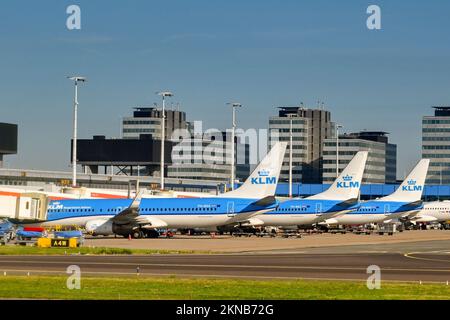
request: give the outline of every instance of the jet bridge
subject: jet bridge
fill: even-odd
[[[49,197],[42,193],[20,193],[16,195],[2,196],[0,198],[0,216],[15,221],[25,222],[28,221],[43,221],[47,219],[47,209],[49,202]]]

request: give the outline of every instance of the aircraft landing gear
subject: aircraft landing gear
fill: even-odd
[[[157,238],[160,236],[159,232],[155,230],[137,229],[136,229],[127,234],[123,235],[125,238],[129,238],[130,237],[134,239],[153,238]]]
[[[145,230],[145,237],[148,238],[158,238],[159,236],[159,232],[155,230]]]
[[[136,230],[131,233],[132,237],[132,238],[137,239],[144,238],[144,233],[140,230]]]

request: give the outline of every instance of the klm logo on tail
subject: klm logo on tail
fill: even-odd
[[[414,180],[412,179],[407,181],[407,185],[406,186],[402,186],[402,191],[413,192],[417,191],[421,191],[423,190],[423,186],[419,185],[416,185],[417,182]]]
[[[266,170],[263,169],[263,170],[258,171],[258,177],[252,177],[251,180],[251,184],[266,185],[275,184],[278,182],[277,181],[276,177],[272,177],[268,175],[270,175],[270,171]]]
[[[357,181],[352,181],[353,179],[353,177],[349,175],[347,175],[343,177],[343,181],[339,182],[337,182],[337,188],[342,188],[346,189],[353,188],[358,188],[360,187],[360,183]]]

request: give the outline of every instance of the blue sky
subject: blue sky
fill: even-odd
[[[276,106],[297,105],[302,101],[309,106],[315,106],[318,100],[324,101],[334,120],[343,125],[345,131],[366,129],[390,131],[391,141],[398,144],[398,176],[402,177],[420,157],[421,140],[421,117],[432,112],[430,105],[450,104],[450,3],[444,0],[424,1],[290,1],[144,1],[67,1],[55,0],[39,1],[3,0],[0,5],[0,71],[0,121],[18,123],[20,127],[19,156],[6,157],[7,167],[69,170],[69,143],[72,127],[72,83],[65,79],[65,75],[82,74],[90,79],[80,90],[79,136],[86,139],[97,133],[118,137],[120,117],[130,113],[130,108],[137,105],[150,105],[158,100],[155,91],[169,89],[176,93],[173,103],[180,103],[190,120],[203,120],[206,127],[227,128],[231,114],[225,103],[236,99],[246,106],[239,113],[239,125],[244,128],[267,128],[269,116],[275,113]],[[372,3],[382,8],[382,31],[369,31],[366,27],[366,8]],[[70,31],[66,28],[66,7],[71,4],[80,5],[82,14],[82,30]]]

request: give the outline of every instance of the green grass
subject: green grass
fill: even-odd
[[[69,290],[66,286],[67,277],[61,276],[6,276],[0,275],[0,298],[86,299],[230,299],[446,299],[450,299],[450,287],[442,284],[382,283],[381,290],[368,290],[364,282],[294,280],[296,281],[271,280],[198,279],[178,278],[174,276],[153,278],[145,277],[120,277],[116,278],[102,277],[81,277],[81,290]]]
[[[90,247],[68,248],[41,248],[33,246],[17,246],[9,245],[7,246],[0,246],[0,255],[67,255],[74,254],[89,255],[87,254],[96,255],[132,255],[161,254],[207,254],[212,252],[206,251],[180,250],[166,250],[144,249],[109,248],[107,247]]]

